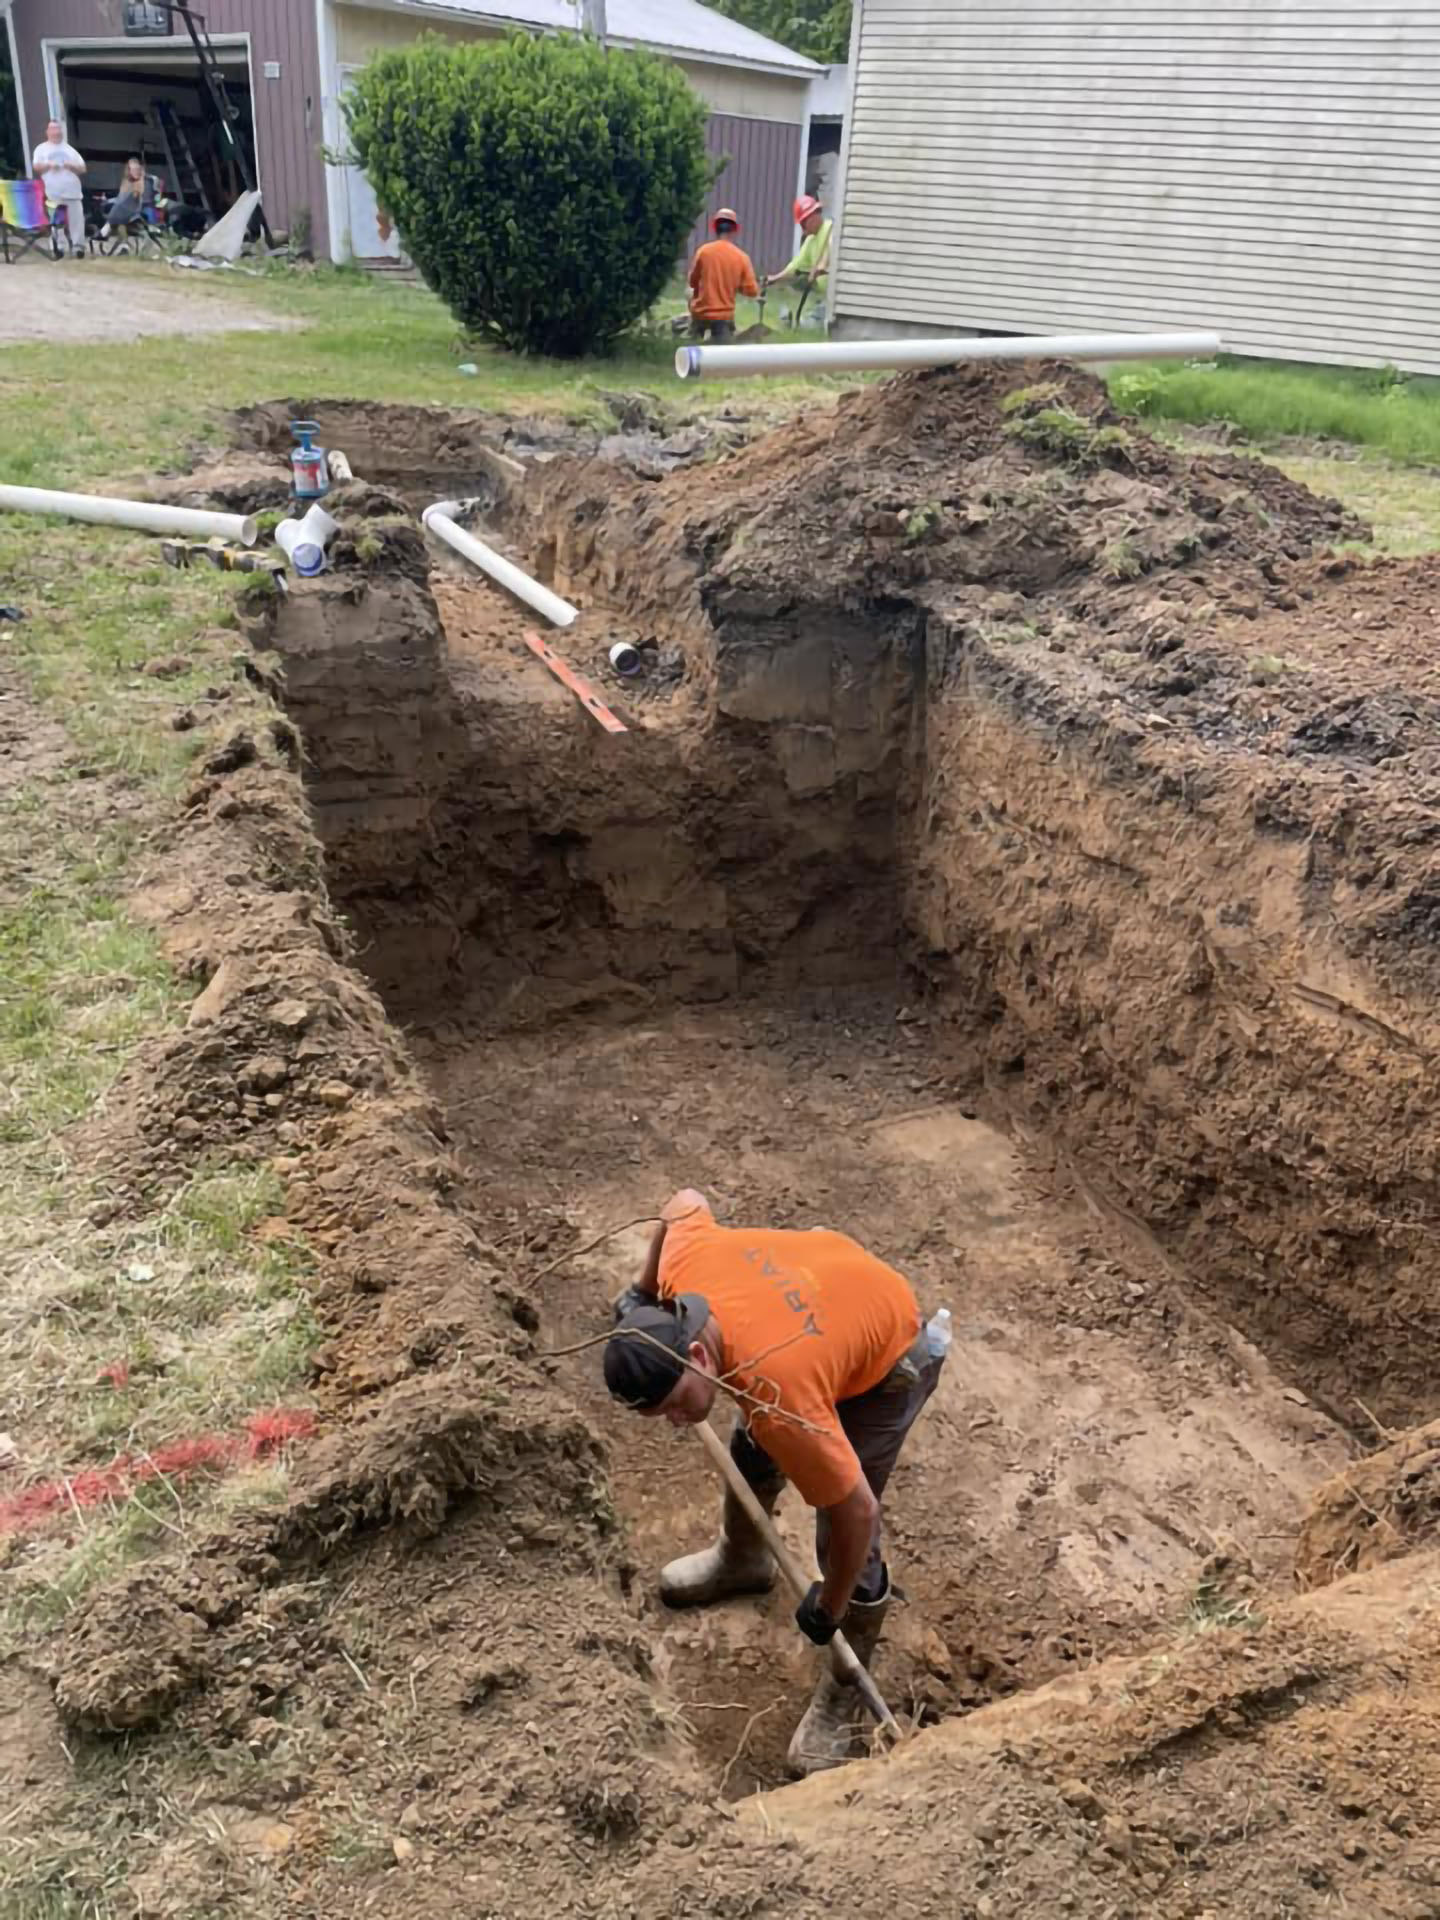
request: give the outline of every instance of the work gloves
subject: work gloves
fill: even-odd
[[[637,1285],[631,1285],[617,1296],[612,1306],[613,1324],[618,1325],[627,1313],[640,1306],[656,1304],[655,1296],[648,1293]]]
[[[816,1580],[810,1587],[796,1609],[795,1618],[801,1632],[817,1646],[827,1646],[839,1629],[839,1624],[826,1610],[821,1601],[822,1584]]]

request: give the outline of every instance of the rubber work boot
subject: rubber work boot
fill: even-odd
[[[767,1593],[774,1585],[776,1574],[774,1559],[756,1527],[733,1493],[726,1489],[720,1537],[710,1548],[673,1560],[663,1567],[658,1581],[661,1600],[673,1608],[706,1606],[735,1595]],[[768,1514],[773,1512],[779,1489],[772,1492],[757,1491],[757,1499]]]
[[[790,1743],[786,1763],[797,1778],[843,1765],[853,1757],[870,1716],[854,1683],[840,1677],[832,1659],[827,1657],[810,1703]],[[890,1602],[890,1584],[887,1572],[884,1589],[878,1599],[868,1602],[851,1601],[840,1628],[862,1665],[869,1668]]]

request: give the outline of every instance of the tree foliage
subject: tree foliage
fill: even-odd
[[[664,289],[702,205],[711,173],[704,138],[706,109],[675,66],[647,53],[604,49],[592,40],[571,36],[515,37],[502,42],[451,46],[433,38],[375,60],[361,72],[347,102],[351,141],[379,201],[395,222],[416,265],[468,330],[516,350],[570,357],[602,348],[644,313]]]
[[[852,10],[851,0],[706,0],[717,12],[768,36],[795,51],[826,64],[843,64],[848,58]]]

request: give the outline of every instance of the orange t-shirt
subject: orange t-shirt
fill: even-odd
[[[741,292],[751,297],[758,297],[759,290],[752,264],[747,254],[726,237],[701,246],[694,257],[689,275],[689,284],[692,290],[690,309],[696,319],[732,320],[737,296]]]
[[[818,1433],[774,1415],[754,1414],[749,1431],[813,1508],[834,1506],[855,1489],[861,1466],[839,1423],[835,1403],[868,1391],[886,1376],[914,1341],[921,1325],[918,1307],[908,1281],[844,1234],[824,1229],[803,1231],[720,1227],[706,1208],[668,1225],[657,1279],[663,1299],[691,1291],[707,1298],[723,1336],[725,1366],[736,1386],[821,1429]],[[753,1410],[741,1401],[743,1416]]]

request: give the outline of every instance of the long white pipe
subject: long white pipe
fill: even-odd
[[[422,516],[424,526],[557,628],[569,627],[578,617],[580,611],[457,524],[454,517],[461,509],[458,501],[441,501],[428,507]]]
[[[255,544],[259,530],[254,517],[20,486],[0,485],[0,511],[55,515],[95,524],[119,526],[152,533],[192,535],[203,538],[220,538],[246,546]]]
[[[1212,331],[1124,335],[1066,335],[1027,337],[914,339],[737,346],[687,345],[675,352],[675,368],[680,379],[791,373],[893,370],[935,368],[962,362],[1058,359],[1070,361],[1210,357],[1222,349],[1221,337]]]

